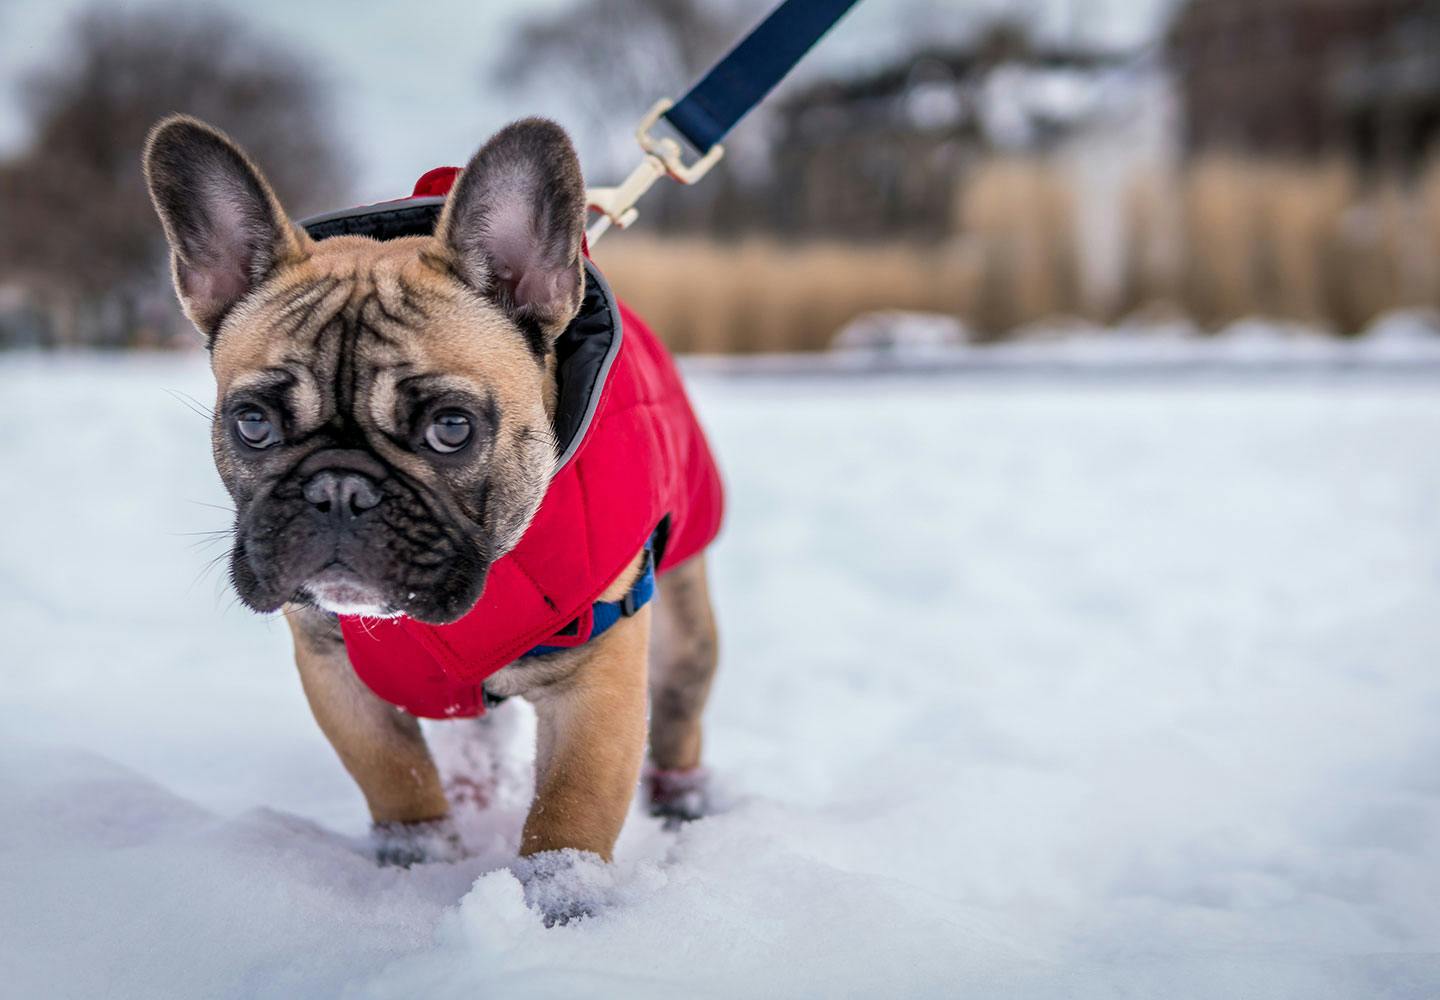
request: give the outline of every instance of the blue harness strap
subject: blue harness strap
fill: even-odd
[[[656,591],[656,572],[654,552],[654,536],[646,543],[644,563],[640,574],[629,591],[620,601],[597,601],[591,606],[592,626],[586,642],[596,638],[615,625],[623,618],[631,617],[652,600]],[[522,654],[522,658],[534,657],[576,648],[576,644],[566,645],[539,645]]]
[[[702,156],[717,143],[790,72],[804,56],[859,0],[784,0],[675,104],[663,116]]]

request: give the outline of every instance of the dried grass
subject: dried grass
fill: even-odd
[[[698,353],[745,353],[824,350],[837,330],[862,313],[892,309],[955,313],[967,302],[965,269],[957,251],[944,248],[926,254],[909,245],[858,246],[827,243],[793,245],[756,240],[727,245],[697,240],[657,240],[629,234],[605,239],[594,255],[615,289],[678,351]]]
[[[1119,288],[1103,298],[1083,287],[1076,205],[1082,196],[1061,168],[1037,161],[997,160],[976,169],[956,197],[953,239],[939,245],[818,242],[662,240],[629,233],[609,236],[595,254],[616,288],[681,352],[714,353],[821,350],[849,320],[869,311],[899,309],[957,315],[982,338],[1001,337],[1023,326],[1063,316],[1110,323],[1125,315],[1162,309],[1187,315],[1209,330],[1252,315],[1304,322],[1343,332],[1356,332],[1390,308],[1440,304],[1440,162],[1411,183],[1365,181],[1346,163],[1284,164],[1217,158],[1193,163],[1180,172],[1138,175],[1123,200],[1126,238]]]

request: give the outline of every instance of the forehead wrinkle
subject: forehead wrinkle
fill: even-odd
[[[398,317],[411,324],[405,335],[383,353],[400,356],[410,361],[410,374],[447,376],[455,388],[462,388],[479,397],[495,399],[503,412],[531,419],[545,419],[542,395],[544,375],[517,328],[493,303],[456,282],[439,275],[420,258],[423,242],[403,252],[376,259],[372,277],[376,296]],[[392,419],[396,385],[392,382],[385,387],[385,399],[371,407],[385,406],[385,417]]]
[[[361,397],[354,405],[358,417],[362,408],[372,424],[387,433],[396,429],[395,404],[399,379],[410,372],[413,366],[406,356],[398,348],[371,340],[363,348],[358,342],[351,345],[350,349],[358,353],[355,364],[363,364],[368,377],[362,379],[364,386]]]
[[[299,427],[308,428],[321,423],[323,419],[324,403],[314,371],[303,359],[292,359],[287,368],[294,377],[287,393],[293,417]]]
[[[315,302],[313,306],[292,325],[289,336],[293,339],[318,339],[321,333],[345,311],[354,294],[355,286],[353,280],[335,279],[331,290]]]
[[[408,314],[419,312],[417,305],[418,296],[408,289],[403,268],[389,268],[376,266],[372,271],[371,278],[373,289],[383,313],[398,317],[403,322],[408,323],[420,317],[412,317]]]
[[[293,344],[307,340],[317,348],[320,336],[351,297],[351,289],[343,276],[328,275],[311,267],[307,263],[285,272],[262,288],[261,293],[247,298],[228,317],[212,348],[211,361],[222,394],[244,373],[284,366]]]
[[[370,418],[376,427],[390,432],[396,429],[395,409],[397,393],[398,376],[392,368],[382,368],[376,372],[372,382],[367,402]]]
[[[282,376],[294,376],[287,367],[273,367],[242,372],[231,379],[225,389],[228,394],[259,388],[269,389],[274,387],[278,379]]]
[[[308,260],[283,274],[245,320],[247,347],[234,358],[256,368],[292,362],[302,353],[305,375],[293,392],[296,411],[324,423],[342,405],[363,425],[391,430],[396,424],[396,372],[402,364],[408,372],[446,374],[477,396],[494,398],[503,414],[544,426],[546,415],[543,393],[545,374],[513,323],[490,301],[427,266],[419,253],[430,243],[422,238],[384,242],[343,237],[319,242]]]

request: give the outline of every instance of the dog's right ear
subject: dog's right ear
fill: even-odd
[[[568,135],[554,122],[532,117],[509,125],[488,140],[456,180],[436,226],[436,237],[454,253],[455,270],[462,280],[500,306],[526,331],[533,350],[543,357],[578,312],[583,297],[584,279],[581,251],[585,219],[585,187],[578,158]]]
[[[239,147],[218,130],[187,116],[173,116],[158,123],[149,135],[144,154],[144,168],[150,193],[170,243],[173,280],[186,314],[209,342],[233,307],[284,262],[304,258],[311,244],[307,236],[289,221],[269,185]]]

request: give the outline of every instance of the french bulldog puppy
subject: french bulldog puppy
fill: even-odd
[[[379,240],[351,235],[315,240],[288,218],[257,166],[224,134],[194,119],[174,116],[153,129],[143,158],[150,191],[169,241],[174,284],[183,308],[206,342],[216,383],[212,444],[217,469],[236,506],[231,577],[242,602],[258,612],[287,614],[303,687],[317,721],[367,800],[385,860],[404,864],[426,856],[425,844],[453,842],[445,793],[416,719],[373,694],[351,667],[336,615],[407,616],[422,622],[449,623],[467,614],[484,592],[488,569],[520,541],[542,501],[556,460],[556,342],[582,305],[584,190],[579,163],[567,135],[550,121],[525,120],[500,131],[477,153],[451,189],[432,235]],[[702,811],[701,714],[716,666],[716,636],[702,554],[660,576],[657,600],[582,646],[511,663],[485,681],[487,695],[525,697],[539,715],[536,796],[523,830],[518,870],[534,879],[552,875],[573,850],[609,859],[637,785],[648,744],[653,811],[688,818]],[[644,550],[600,598],[618,601],[646,567]]]

